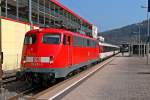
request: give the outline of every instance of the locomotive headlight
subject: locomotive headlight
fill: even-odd
[[[54,61],[53,60],[53,56],[50,56],[50,63],[51,65]]]
[[[25,59],[25,62],[33,62],[33,57],[28,57],[28,55]]]
[[[24,56],[22,59],[22,63],[25,64],[23,63],[33,62],[33,57]]]
[[[49,57],[41,57],[41,63],[48,63],[52,64],[53,62],[53,57],[51,56]]]
[[[24,59],[23,61],[22,61],[24,65],[26,62]]]
[[[23,64],[26,63],[26,57],[24,57],[26,56],[22,57],[22,62]]]
[[[49,63],[50,59],[49,57],[41,57],[41,63]]]

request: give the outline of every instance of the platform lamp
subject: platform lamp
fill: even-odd
[[[138,45],[138,53],[140,57],[141,53],[141,49],[140,45],[141,41],[141,26],[144,24],[138,23],[136,24],[134,24],[138,26],[138,32],[132,32],[138,34],[138,43],[137,41]]]
[[[148,35],[150,35],[149,32],[150,28],[149,27],[149,18],[150,6],[150,0],[148,0],[148,3],[147,16],[148,23],[147,28],[148,26],[147,30],[147,34],[148,40],[150,36]],[[149,47],[149,41],[147,41],[147,64],[149,64],[149,49],[150,45]]]
[[[147,56],[147,61],[146,62],[148,66],[149,63],[149,49],[150,45],[149,47],[150,43],[149,45],[150,39],[149,41],[150,35],[150,31],[149,33],[150,30],[149,25],[150,27],[149,22],[150,20],[149,19],[150,5],[150,0],[148,0],[148,7],[142,6],[140,7],[142,8],[146,8],[147,10],[147,22],[148,20],[147,29],[147,42],[146,43],[147,47],[147,51],[146,49],[147,53],[146,52]]]
[[[30,28],[31,31],[33,23],[32,20],[32,0],[29,0],[29,18]]]

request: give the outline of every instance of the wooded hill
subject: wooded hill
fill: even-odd
[[[142,22],[141,23],[129,25],[116,29],[103,32],[99,33],[99,35],[104,37],[105,38],[105,42],[111,43],[113,44],[117,44],[129,42],[133,42],[138,41],[139,37],[139,26],[140,24],[140,28],[141,40],[144,42],[148,41],[147,40],[147,26],[148,22],[147,24],[148,21],[147,20]]]

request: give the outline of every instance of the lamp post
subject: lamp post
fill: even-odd
[[[146,8],[147,10],[147,22],[148,20],[147,27],[147,37],[150,38],[150,36],[149,29],[150,31],[149,24],[149,7],[141,6],[141,8]],[[146,61],[148,66],[149,62],[149,49],[150,45],[149,47],[149,42],[148,40],[146,46],[147,44],[146,48],[147,47],[146,51],[147,57],[147,61]],[[148,0],[148,4],[149,6],[149,2]]]
[[[138,43],[137,41],[138,45],[138,53],[140,57],[141,53],[141,45],[140,47],[141,39],[141,25],[144,25],[139,23],[135,25],[138,25],[138,32],[134,32],[132,33],[137,33],[138,35]]]
[[[32,0],[29,0],[29,16],[30,28],[31,31],[33,23],[32,20]]]
[[[142,24],[137,25],[139,26],[139,30],[138,34],[139,32],[138,37],[139,49],[139,57],[141,55],[141,51],[140,53],[141,49],[140,43],[141,39],[141,29],[140,25]]]
[[[150,31],[149,26],[149,12],[147,12],[147,18],[148,22],[147,29],[147,36],[149,39],[149,29]],[[147,41],[147,66],[149,63],[149,41]]]
[[[2,63],[3,62],[2,59],[3,61],[2,57],[3,59],[2,54],[2,37],[1,24],[1,0],[0,1],[0,89],[2,86],[2,74],[3,76]],[[1,88],[0,91],[1,93]]]

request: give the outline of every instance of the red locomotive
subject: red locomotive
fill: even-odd
[[[68,31],[63,29],[46,28],[42,28],[40,29],[32,30],[26,33],[24,43],[22,55],[21,65],[22,67],[22,71],[18,73],[20,75],[16,75],[21,78],[23,77],[32,82],[37,82],[50,80],[51,81],[56,79],[57,78],[62,78],[66,77],[71,73],[74,71],[92,63],[99,61],[99,55],[100,51],[98,41],[85,35]]]

